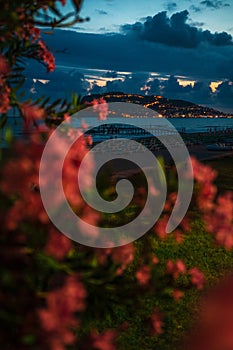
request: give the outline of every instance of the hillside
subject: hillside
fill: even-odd
[[[209,117],[233,117],[233,116],[219,111],[212,108],[202,106],[186,101],[169,99],[161,96],[151,95],[143,96],[145,95],[131,94],[126,94],[122,92],[113,92],[111,93],[99,94],[95,94],[83,97],[82,102],[90,102],[95,99],[103,97],[107,102],[129,102],[143,105],[154,110],[165,117],[175,118],[182,117],[190,118]]]

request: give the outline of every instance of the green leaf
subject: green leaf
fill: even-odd
[[[12,128],[10,127],[8,127],[5,132],[5,139],[7,143],[7,144],[11,144],[13,139],[13,135]]]
[[[5,114],[4,113],[0,119],[0,129],[2,129],[5,125],[7,121],[7,115]]]
[[[42,102],[41,107],[44,108],[46,108],[46,106],[50,100],[50,97],[48,97],[43,101]]]
[[[31,334],[23,336],[22,341],[25,345],[31,345],[35,344],[36,340],[36,336],[34,334]]]

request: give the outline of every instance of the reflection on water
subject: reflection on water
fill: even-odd
[[[233,118],[168,118],[169,122],[180,132],[190,133],[194,133],[212,132],[226,130],[233,130]],[[122,126],[120,127],[116,125],[115,127],[98,129],[103,131],[99,134],[96,132],[93,133],[94,141],[98,142],[103,139],[109,138],[120,137],[125,137],[129,135],[136,139],[141,137],[143,135],[141,133],[136,131],[134,132],[129,128],[124,126],[124,130],[122,130]],[[26,135],[22,132],[22,118],[18,116],[12,114],[8,116],[7,121],[3,129],[0,129],[0,133],[1,147],[6,147],[5,134],[7,129],[12,129],[13,133],[16,138],[21,138]],[[133,123],[142,128],[145,127],[152,131],[161,134],[161,133],[168,134],[172,132],[168,129],[164,130],[164,124],[161,118],[134,118]],[[116,124],[120,124],[122,119],[118,118],[111,117],[111,121],[115,122]],[[92,118],[87,118],[86,121],[89,126],[93,125],[92,124]],[[78,127],[82,123],[77,120],[74,125]],[[103,125],[105,123],[100,121],[100,125]],[[130,118],[128,118],[129,123],[130,125]],[[145,134],[144,137],[149,136]],[[125,117],[124,122],[125,124]]]

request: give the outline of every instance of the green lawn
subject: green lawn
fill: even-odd
[[[218,171],[218,177],[216,183],[218,187],[221,191],[233,191],[233,156],[223,158],[219,159],[215,159],[204,162]]]
[[[91,301],[87,300],[87,310],[83,313],[82,326],[78,333],[80,337],[87,335],[90,329],[97,328],[100,332],[106,328],[116,328],[126,320],[129,324],[128,330],[123,331],[119,339],[119,350],[181,350],[183,337],[191,327],[193,322],[197,316],[198,300],[202,293],[194,288],[190,288],[186,277],[182,277],[176,281],[177,288],[183,288],[185,295],[179,302],[175,302],[169,294],[171,290],[169,277],[164,276],[165,262],[170,258],[175,260],[182,257],[188,268],[196,266],[205,273],[207,281],[207,287],[217,282],[220,277],[229,270],[233,269],[233,251],[226,251],[222,248],[214,245],[213,239],[205,230],[197,212],[193,207],[190,213],[193,217],[191,231],[185,235],[185,239],[182,244],[176,245],[172,237],[164,241],[159,240],[153,233],[148,233],[136,242],[138,249],[135,261],[127,270],[123,277],[117,277],[117,285],[110,280],[115,276],[111,269],[111,263],[101,271],[100,281],[105,281],[104,285],[97,284],[99,276],[95,276],[93,284],[86,285],[88,297]],[[156,267],[157,273],[153,281],[156,291],[149,290],[145,293],[139,288],[135,290],[135,272],[145,251],[151,252],[158,257],[160,262]],[[233,190],[233,156],[204,162],[219,171],[219,176],[216,182],[220,191]],[[164,313],[164,333],[156,337],[149,337],[147,320],[155,306]],[[120,225],[125,222],[125,216],[132,220],[137,208],[132,206],[118,215],[110,215],[105,222],[106,226],[110,223]],[[105,182],[101,182],[100,190],[106,199],[110,195],[114,199],[114,192],[105,192]],[[82,268],[81,259],[71,263],[78,269],[85,274]],[[134,180],[136,186],[142,185],[142,178],[135,175]],[[82,249],[77,246],[77,254],[82,255]],[[161,286],[166,287],[161,293]]]
[[[148,291],[148,293],[131,292],[130,300],[125,299],[123,294],[120,299],[115,299],[110,295],[104,295],[102,302],[111,307],[103,310],[99,317],[97,326],[100,330],[106,327],[110,328],[114,328],[125,321],[129,322],[129,327],[120,337],[120,350],[136,350],[140,349],[147,350],[177,350],[182,349],[182,341],[183,337],[191,327],[192,323],[197,315],[198,301],[202,293],[194,288],[189,288],[185,277],[177,280],[177,288],[184,286],[185,296],[178,302],[174,302],[172,298],[165,293],[156,293]],[[172,237],[163,242],[154,236],[153,240],[148,241],[148,234],[137,241],[136,243],[139,249],[138,254],[138,258],[140,261],[140,254],[145,248],[152,251],[159,259],[160,263],[157,268],[158,270],[158,276],[162,276],[168,258],[175,259],[182,258],[186,264],[188,268],[196,266],[205,273],[207,281],[206,288],[217,282],[220,277],[224,275],[227,271],[233,269],[233,251],[226,251],[222,248],[214,245],[213,239],[205,230],[202,223],[195,210],[191,210],[194,215],[191,227],[191,231],[186,234],[184,243],[176,245]],[[232,178],[233,170],[232,156],[224,159],[213,160],[206,162],[219,172],[219,176],[217,181],[220,191],[233,190]],[[164,314],[164,333],[158,336],[153,338],[148,335],[148,326],[146,320],[151,313],[154,307],[158,307]],[[123,280],[119,279],[119,290],[123,283],[129,283],[134,277],[137,262],[128,269],[126,276]],[[96,328],[96,322],[90,318],[87,322],[84,321],[83,334],[91,325]],[[158,285],[158,292],[160,289],[160,279],[153,282]],[[110,219],[118,221],[116,216]],[[147,242],[153,243],[147,247]],[[138,183],[137,176],[134,180]]]

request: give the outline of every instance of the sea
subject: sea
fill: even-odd
[[[170,118],[166,119],[178,132],[187,133],[200,133],[220,131],[233,131],[233,118]],[[22,118],[14,116],[9,116],[6,124],[3,129],[0,129],[0,147],[2,148],[7,147],[6,138],[11,134],[16,138],[24,138],[26,135],[22,131]],[[164,130],[164,122],[163,118],[117,118],[111,117],[111,123],[119,124],[126,123],[135,125],[139,128],[145,128],[155,130],[156,128],[161,129],[161,126]],[[90,129],[94,123],[96,128],[96,118],[93,123],[93,118],[87,118],[85,121]],[[106,139],[106,136],[94,134],[94,141],[101,141],[102,139]],[[97,122],[97,127],[100,125],[107,124],[108,120],[104,121],[99,121],[99,124]],[[166,127],[168,134],[172,131],[168,124]],[[117,137],[117,130],[115,135],[112,134],[111,137]],[[79,121],[75,124],[78,128]],[[128,136],[124,134],[124,138]]]

